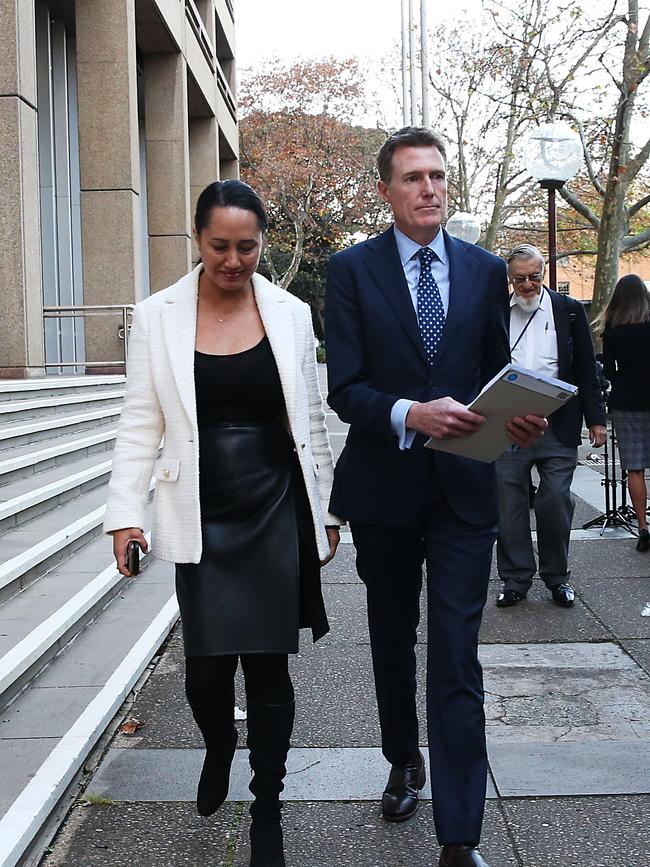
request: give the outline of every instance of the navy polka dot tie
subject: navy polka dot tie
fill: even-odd
[[[420,330],[426,353],[430,364],[434,363],[438,345],[445,325],[445,313],[439,289],[431,270],[431,264],[436,255],[429,247],[423,247],[416,254],[420,260],[420,272],[417,289],[417,313]]]

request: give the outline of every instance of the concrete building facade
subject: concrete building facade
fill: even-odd
[[[234,12],[231,0],[4,0],[0,5],[0,29],[4,50],[0,55],[0,298],[0,376],[21,378],[51,372],[101,372],[103,364],[123,358],[123,327],[119,314],[44,319],[44,307],[132,304],[171,283],[192,266],[191,213],[198,192],[215,178],[238,177],[238,136],[236,110]],[[65,366],[75,360],[81,367]]]

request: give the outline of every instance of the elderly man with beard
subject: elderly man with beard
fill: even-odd
[[[568,547],[575,504],[570,488],[577,461],[577,453],[584,417],[592,446],[600,447],[606,441],[605,410],[598,378],[591,334],[583,306],[574,299],[550,290],[543,285],[545,263],[540,250],[527,243],[513,249],[507,261],[511,289],[509,330],[512,361],[522,367],[575,384],[579,395],[552,415],[544,435],[529,449],[510,448],[496,463],[499,506],[499,533],[497,543],[497,568],[504,587],[496,602],[498,607],[513,607],[524,600],[537,571],[551,593],[552,600],[561,607],[572,607],[575,598],[568,566]],[[532,467],[537,468],[541,480],[534,500],[539,558],[539,570],[535,560],[530,527],[528,486]]]

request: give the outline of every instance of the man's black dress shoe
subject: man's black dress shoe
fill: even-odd
[[[490,867],[481,856],[476,847],[465,845],[445,845],[442,850],[439,862],[439,867]]]
[[[574,605],[575,595],[573,588],[569,584],[563,583],[551,588],[552,600],[561,607],[571,607]]]
[[[496,601],[496,607],[511,607],[516,605],[525,599],[526,595],[514,590],[509,589],[505,589],[498,597]]]
[[[426,780],[426,773],[423,755],[418,751],[417,761],[403,766],[393,765],[382,798],[382,816],[386,821],[399,822],[409,819],[418,811],[418,792],[424,787]]]

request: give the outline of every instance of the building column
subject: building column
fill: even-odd
[[[190,174],[187,81],[186,62],[180,53],[145,54],[144,65],[145,118],[150,274],[150,289],[152,293],[172,284],[191,268]]]
[[[215,117],[198,117],[190,118],[189,125],[190,186],[190,202],[192,217],[192,224],[197,200],[203,189],[208,185],[219,179],[219,163],[218,130],[217,122]],[[198,262],[199,253],[195,243],[192,244],[192,263]]]
[[[76,0],[76,29],[78,84],[78,108],[84,303],[90,305],[138,302],[141,296],[140,265],[140,223],[136,45],[135,40],[135,0]],[[86,360],[91,361],[119,361],[123,356],[123,341],[117,336],[122,319],[102,316],[86,318]]]
[[[4,313],[0,323],[0,378],[22,378],[43,373],[44,352],[42,298],[37,134],[35,28],[33,3],[22,0],[3,0],[0,4],[0,31],[3,35],[3,49],[0,53],[0,176],[2,180],[2,195],[0,201],[0,293]]]

